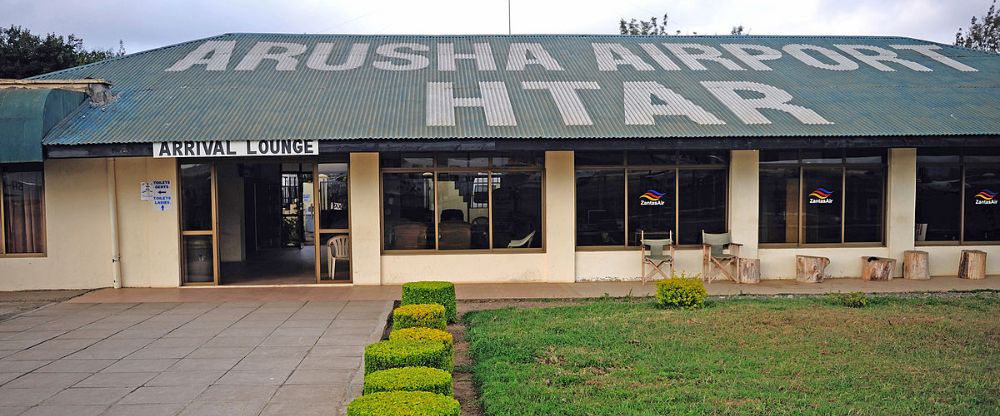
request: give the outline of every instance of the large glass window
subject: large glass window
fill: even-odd
[[[1000,241],[1000,164],[1000,148],[972,149],[928,149],[918,149],[917,172],[916,221],[915,239],[919,243],[929,244],[952,243],[976,243]]]
[[[488,250],[542,248],[542,156],[538,153],[488,153],[446,153],[433,155],[413,154],[388,154],[383,157],[383,186],[384,250]]]
[[[759,243],[794,244],[881,243],[884,239],[885,149],[852,149],[848,150],[765,150],[760,153],[759,216]]]
[[[679,244],[699,244],[702,231],[716,233],[726,231],[727,171],[728,151],[685,152],[667,151],[644,151],[640,152],[576,152],[576,167],[577,246],[587,247],[612,246],[638,246],[641,233],[652,234],[659,237],[671,232]]]
[[[32,164],[4,167],[0,167],[0,177],[2,184],[0,188],[0,207],[2,207],[2,223],[0,227],[0,254],[41,254],[45,252],[44,203],[44,177],[41,164]]]

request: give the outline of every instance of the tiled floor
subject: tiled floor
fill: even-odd
[[[390,301],[400,299],[400,286],[334,286],[316,285],[305,287],[269,287],[265,288],[229,287],[146,288],[102,289],[71,299],[71,303],[146,302],[196,302],[253,300],[262,301],[302,300],[319,301],[364,301],[377,300]],[[1000,290],[1000,276],[991,276],[981,280],[970,280],[951,277],[937,277],[927,280],[894,279],[889,281],[868,281],[850,278],[829,279],[821,283],[800,283],[794,280],[765,280],[757,284],[738,284],[728,281],[716,281],[706,285],[709,295],[741,295],[818,294],[860,291],[870,293],[929,292],[986,290]],[[592,298],[604,296],[651,296],[655,290],[655,283],[624,282],[531,283],[456,284],[456,294],[459,300],[522,299],[555,299]]]
[[[363,346],[380,338],[392,303],[387,301],[221,301],[217,303],[59,303],[27,313],[0,324],[0,415],[340,415],[345,401],[359,392],[362,376],[360,372]]]

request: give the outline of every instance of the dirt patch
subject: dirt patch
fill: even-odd
[[[0,321],[4,321],[26,312],[42,307],[51,303],[62,302],[89,292],[89,290],[43,290],[41,291],[14,291],[0,292]]]

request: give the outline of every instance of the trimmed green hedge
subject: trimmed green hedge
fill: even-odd
[[[392,391],[423,391],[450,396],[454,396],[452,380],[452,375],[448,372],[437,368],[421,367],[401,367],[373,372],[365,376],[363,394]]]
[[[452,323],[456,322],[457,317],[455,287],[453,283],[442,281],[423,281],[407,283],[402,286],[401,305],[418,304],[439,304],[445,307],[447,322]]]
[[[422,327],[414,327],[394,330],[389,334],[389,340],[429,340],[442,342],[449,349],[453,348],[454,340],[452,334],[446,331],[437,329]]]
[[[656,282],[656,297],[658,306],[663,307],[675,307],[693,309],[699,308],[703,306],[707,295],[707,291],[703,282],[699,279],[674,277],[669,279],[663,279]]]
[[[394,392],[382,392],[364,395],[351,402],[347,409],[346,416],[460,416],[460,403],[453,398],[438,394],[426,392],[396,391]]]
[[[393,312],[393,330],[408,328],[423,327],[444,330],[447,325],[445,314],[445,309],[442,305],[436,304],[412,304],[403,306],[396,308]]]
[[[366,375],[376,371],[394,368],[420,366],[435,368],[450,372],[453,368],[453,352],[439,341],[387,340],[368,345],[365,349],[364,358]]]
[[[394,330],[389,334],[389,340],[432,341],[440,342],[445,345],[446,349],[450,352],[448,366],[453,367],[453,355],[454,340],[452,334],[446,331],[442,330],[423,327],[414,327]]]

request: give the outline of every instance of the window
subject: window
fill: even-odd
[[[527,249],[542,247],[542,176],[543,158],[541,154],[527,152],[487,154],[467,153],[422,154],[390,153],[382,156],[383,220],[384,227],[383,244],[384,250],[434,250],[438,251]]]
[[[45,254],[44,199],[44,176],[41,164],[0,166],[0,178],[2,182],[0,189],[0,209],[2,209],[2,222],[0,226],[0,255],[10,255]]]
[[[759,243],[803,245],[811,244],[880,243],[884,240],[885,149],[836,150],[765,150],[760,153],[759,188]]]
[[[944,243],[963,244],[974,244],[1000,241],[1000,203],[1000,148],[972,149],[965,150],[928,148],[918,150],[917,164],[916,221],[915,239],[918,244],[940,244]]]
[[[641,152],[576,152],[576,173],[577,247],[638,246],[642,232],[659,236],[672,231],[678,244],[699,244],[702,230],[712,233],[725,232],[728,171],[728,151],[681,152],[671,151],[645,151]]]

